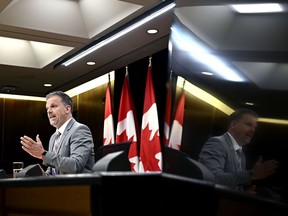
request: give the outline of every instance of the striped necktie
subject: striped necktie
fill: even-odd
[[[58,130],[57,133],[55,137],[55,140],[53,148],[53,152],[56,153],[58,152],[60,145],[60,140],[61,134]]]
[[[53,148],[53,152],[56,153],[58,152],[60,145],[60,141],[61,133],[58,131],[57,130],[54,143]],[[54,167],[53,169],[51,166],[51,175],[56,175],[56,171]]]
[[[244,157],[243,159],[244,155],[242,154],[244,154],[241,149],[237,149],[236,152],[236,157],[240,170],[243,171],[245,170],[244,163]]]

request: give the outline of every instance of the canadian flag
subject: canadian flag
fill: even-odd
[[[135,109],[130,90],[129,85],[128,70],[126,66],[126,73],[121,94],[119,110],[117,127],[116,134],[116,142],[122,142],[129,141],[133,142],[131,143],[128,155],[132,172],[139,172],[139,157],[138,152],[137,135],[139,134],[139,130],[136,118]]]
[[[179,150],[180,150],[182,137],[183,125],[184,114],[185,100],[185,90],[183,89],[180,97],[178,103],[176,110],[175,116],[173,122],[171,130],[171,133],[169,141],[169,147]]]
[[[104,116],[104,121],[103,140],[103,145],[106,145],[111,144],[115,142],[114,128],[114,124],[112,112],[111,92],[110,76],[109,79],[106,89],[105,107]]]
[[[151,56],[149,59],[148,73],[147,74],[145,92],[144,104],[142,120],[141,131],[140,155],[139,172],[143,172],[160,171],[162,170],[162,156],[160,139],[159,132],[159,127],[157,107],[154,93],[154,89],[152,81],[152,71]]]
[[[170,129],[171,117],[171,113],[172,95],[172,72],[170,75],[168,86],[167,96],[166,101],[166,109],[165,114],[164,129],[163,144],[166,146],[168,146],[169,142]]]

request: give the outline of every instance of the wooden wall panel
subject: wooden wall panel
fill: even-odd
[[[106,85],[103,85],[99,87],[91,90],[80,95],[79,96],[79,101],[78,99],[79,107],[78,105],[77,115],[78,119],[77,120],[87,125],[91,130],[93,137],[95,148],[95,150],[104,143],[102,138],[103,136],[104,110],[105,104]],[[113,99],[113,83],[115,82],[111,82],[111,90],[112,88],[111,95]],[[112,102],[112,108],[113,106],[113,100]]]
[[[3,103],[4,109],[1,115],[1,121],[3,125],[2,136],[2,142],[4,146],[3,151],[3,155],[1,159],[1,162],[6,170],[7,174],[12,173],[12,161],[24,161],[25,166],[31,164],[40,162],[39,159],[32,158],[30,155],[22,150],[20,142],[20,136],[27,135],[35,138],[38,133],[44,146],[44,147],[48,146],[48,142],[50,135],[53,130],[49,123],[46,112],[45,106],[45,102],[23,100],[5,99]]]
[[[28,215],[60,215],[85,216],[91,215],[90,189],[89,185],[74,186],[67,185],[69,186],[59,186],[37,187],[32,187],[6,188],[6,200],[5,207],[7,208],[8,214],[6,215],[17,215],[21,216]]]
[[[0,98],[0,165],[2,164],[1,162],[3,157],[4,157],[4,142],[3,138],[4,139],[3,135],[4,125],[3,116],[4,100],[3,98]],[[0,168],[1,170],[1,166]]]

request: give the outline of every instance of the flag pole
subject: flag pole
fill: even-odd
[[[171,119],[171,114],[172,96],[172,70],[171,70],[168,82],[167,90],[166,101],[166,109],[165,114],[164,127],[164,131],[163,142],[165,146],[168,146],[169,144],[170,133]]]
[[[128,75],[128,66],[126,66],[126,72],[125,76]]]

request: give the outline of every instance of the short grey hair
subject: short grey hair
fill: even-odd
[[[56,91],[52,92],[46,95],[46,99],[47,101],[50,97],[55,96],[59,96],[64,105],[69,105],[71,108],[71,113],[73,113],[73,102],[70,96],[69,96],[65,93],[61,91]]]

